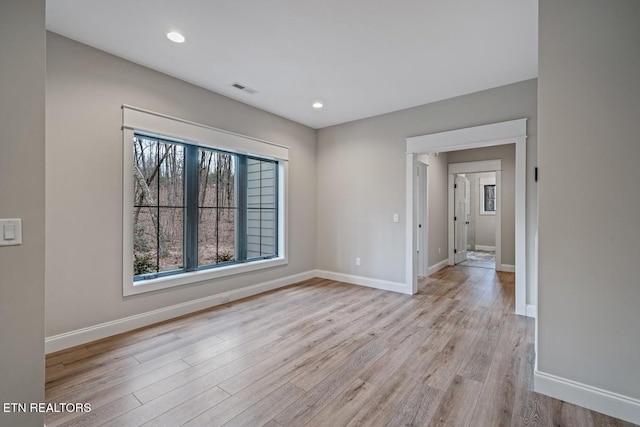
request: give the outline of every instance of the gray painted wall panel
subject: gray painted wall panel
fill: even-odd
[[[448,207],[448,153],[440,153],[436,156],[430,155],[430,164],[428,170],[429,206],[428,212],[429,216],[429,262],[430,266],[434,266],[440,262],[448,259],[448,229],[447,225]]]
[[[2,293],[0,300],[0,402],[30,403],[44,402],[44,301],[45,247],[45,25],[45,0],[0,1],[0,132],[0,218],[23,218],[23,242],[22,246],[0,247],[0,286]],[[0,412],[0,426],[43,426],[43,415],[36,413],[4,413],[3,408]]]
[[[479,182],[480,179],[493,179],[495,182],[495,173],[469,173],[464,175],[470,180],[471,201],[470,218],[470,223],[468,227],[468,245],[495,246],[495,225],[496,219],[495,215],[488,214],[481,214],[482,204],[482,186]]]
[[[615,0],[604,3],[596,0],[541,0],[540,4],[539,137],[540,194],[539,231],[539,325],[538,368],[542,371],[640,400],[640,341],[638,331],[640,323],[640,228],[638,221],[640,206],[639,178],[640,136],[640,48],[640,2],[633,0]]]

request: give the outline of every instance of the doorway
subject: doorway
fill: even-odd
[[[449,265],[459,264],[467,260],[469,255],[469,244],[468,231],[471,224],[471,204],[472,196],[471,188],[472,182],[468,177],[476,178],[483,177],[482,181],[477,181],[478,187],[484,184],[487,188],[488,196],[494,196],[488,201],[490,206],[478,206],[479,209],[483,207],[491,211],[486,211],[486,216],[491,216],[494,226],[490,228],[493,233],[485,243],[494,243],[492,244],[481,245],[479,249],[494,252],[495,259],[493,269],[502,270],[502,235],[501,231],[502,217],[501,213],[502,163],[501,159],[449,164],[449,192],[448,196],[449,202]],[[480,205],[480,195],[478,190],[477,201],[476,205]],[[463,185],[465,190],[458,191]],[[464,205],[464,210],[460,207]],[[463,255],[458,254],[462,251]],[[460,232],[456,232],[457,228]]]
[[[497,203],[496,172],[481,172],[479,173],[468,173],[461,175],[467,179],[468,185],[467,189],[462,189],[460,184],[454,188],[455,198],[460,198],[456,191],[465,191],[465,205],[464,218],[457,221],[464,230],[459,230],[455,227],[455,233],[465,233],[466,241],[459,243],[460,238],[456,235],[456,248],[465,245],[466,252],[463,260],[456,260],[456,264],[469,267],[475,267],[496,270],[496,241],[495,236]]]
[[[423,153],[436,153],[507,144],[515,145],[515,238],[515,314],[528,315],[526,300],[527,290],[526,248],[527,236],[525,223],[526,213],[526,128],[527,118],[514,120],[406,138],[406,256],[406,279],[404,292],[414,295],[417,291],[418,264],[417,247],[417,217],[415,172],[417,163],[417,156]],[[449,191],[453,193],[453,181],[451,173]],[[450,221],[450,230],[449,235],[453,236],[453,221]],[[498,248],[496,248],[496,263],[500,262]],[[499,233],[500,227],[495,227]],[[496,180],[501,178],[499,173]],[[427,228],[426,235],[430,233]],[[454,246],[452,241],[450,247]],[[453,251],[449,251],[451,256]]]

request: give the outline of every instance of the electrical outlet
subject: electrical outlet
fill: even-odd
[[[395,213],[393,215],[393,221],[394,223],[398,223],[399,221],[399,214]]]
[[[356,266],[360,266],[361,264],[361,260],[358,256],[358,258],[356,258]]]

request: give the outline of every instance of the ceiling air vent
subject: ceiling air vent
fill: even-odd
[[[257,90],[251,88],[237,82],[236,82],[231,85],[233,87],[249,94],[254,94],[258,92]]]

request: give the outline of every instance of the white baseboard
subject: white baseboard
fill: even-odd
[[[534,390],[537,392],[611,416],[636,424],[640,424],[640,400],[629,397],[601,389],[536,370],[534,373]]]
[[[316,270],[315,275],[316,277],[348,283],[362,286],[408,294],[412,294],[411,289],[407,290],[407,286],[405,283],[388,281],[366,277],[328,271],[322,270]]]
[[[537,316],[537,307],[534,305],[528,304],[526,307],[526,315],[527,317],[536,318]]]
[[[135,315],[45,338],[45,352],[48,354],[68,348],[129,331],[180,316],[226,303],[235,300],[258,294],[316,277],[315,270],[305,272],[246,287],[213,295]]]
[[[428,268],[427,274],[430,275],[444,268],[448,265],[448,259],[444,259],[438,263]]]
[[[495,246],[476,245],[475,244],[475,249],[481,251],[486,251],[495,252],[496,250],[496,246]]]
[[[515,273],[515,265],[502,264],[496,267],[496,271],[509,272]]]

